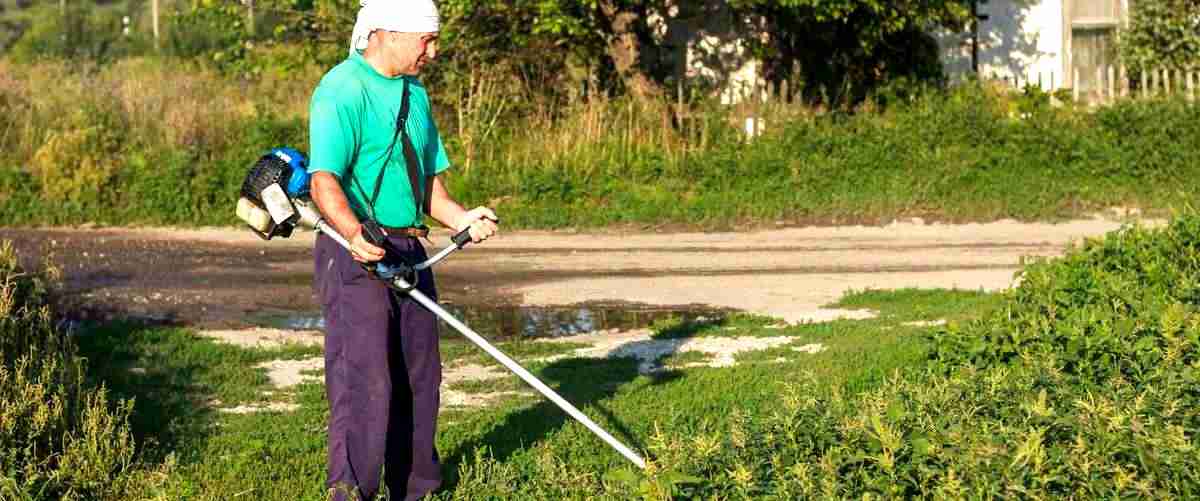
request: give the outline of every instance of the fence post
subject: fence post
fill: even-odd
[[[1193,80],[1196,76],[1191,70],[1187,74],[1187,83],[1188,97],[1189,101],[1195,101],[1195,84]]]
[[[1119,66],[1120,80],[1120,96],[1123,98],[1127,98],[1129,91],[1129,82],[1126,68],[1123,64]]]
[[[1152,94],[1157,95],[1159,91],[1160,76],[1157,70],[1151,70],[1151,80]]]
[[[1163,69],[1163,82],[1164,96],[1170,96],[1172,92],[1171,81],[1171,71],[1168,69]]]
[[[1078,102],[1079,98],[1079,80],[1080,82],[1079,72],[1078,68],[1073,68],[1072,71],[1073,82],[1072,87],[1072,94],[1074,102]]]
[[[1116,69],[1110,64],[1107,69],[1108,75],[1108,93],[1109,101],[1111,102],[1116,100]]]
[[[155,49],[159,49],[160,45],[159,12],[159,0],[152,0],[151,5],[152,25]]]
[[[1145,69],[1143,69],[1140,74],[1141,78],[1141,83],[1142,97],[1145,98],[1149,96],[1149,90],[1147,74]]]

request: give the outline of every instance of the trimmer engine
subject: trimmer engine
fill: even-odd
[[[266,240],[276,237],[289,238],[295,227],[302,223],[313,225],[319,218],[309,199],[309,176],[307,172],[307,161],[303,154],[291,148],[281,147],[272,150],[258,159],[247,175],[242,186],[236,213],[257,235]]]

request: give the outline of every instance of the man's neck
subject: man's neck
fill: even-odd
[[[373,68],[382,75],[390,78],[394,78],[401,75],[401,71],[396,67],[389,63],[385,57],[379,52],[368,48],[363,54],[364,60]]]

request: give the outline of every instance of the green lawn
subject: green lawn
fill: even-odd
[[[820,392],[857,393],[879,386],[894,369],[917,364],[924,358],[926,332],[939,327],[905,325],[914,321],[947,320],[953,322],[978,315],[999,301],[995,295],[957,291],[908,290],[892,292],[868,291],[849,294],[838,306],[878,310],[879,318],[777,328],[770,319],[742,315],[709,323],[661,322],[654,326],[658,338],[697,336],[794,336],[789,345],[738,355],[738,366],[727,368],[697,367],[639,376],[634,359],[563,359],[526,365],[604,427],[651,459],[657,483],[643,483],[623,459],[547,401],[519,396],[482,409],[450,410],[442,412],[439,439],[446,481],[439,497],[473,499],[511,495],[528,498],[626,498],[638,494],[657,498],[673,487],[686,496],[686,485],[670,483],[685,477],[670,472],[681,452],[691,456],[718,453],[708,449],[737,433],[743,419],[772,412],[797,381],[817,381]],[[318,348],[246,349],[214,343],[185,330],[113,324],[82,337],[81,347],[96,375],[118,396],[135,397],[134,430],[146,445],[146,460],[173,465],[164,496],[170,499],[323,499],[327,408],[323,385],[316,381],[263,397],[272,388],[263,371],[252,366],[266,360],[307,358],[318,355]],[[238,415],[216,412],[213,400],[225,407],[273,400],[299,404],[295,412],[266,412]],[[500,345],[518,359],[561,353],[576,347],[524,341]],[[522,385],[514,375],[455,388],[470,391],[518,390]],[[466,344],[446,342],[446,361],[484,361]],[[668,366],[705,360],[703,355],[684,352],[663,359]],[[822,344],[825,350],[813,355],[791,349],[810,344]],[[719,482],[731,472],[716,471],[699,482]],[[679,444],[688,444],[695,451],[678,451]]]

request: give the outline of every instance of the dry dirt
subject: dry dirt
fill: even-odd
[[[885,226],[813,227],[739,233],[620,233],[512,232],[455,254],[437,267],[441,298],[462,305],[567,305],[592,301],[624,301],[660,305],[710,305],[770,315],[793,322],[826,320],[840,316],[862,316],[863,312],[831,311],[823,307],[847,291],[871,288],[932,287],[996,290],[1010,286],[1022,256],[1058,255],[1069,243],[1117,229],[1121,223],[1112,218],[1097,218],[1054,224],[1004,221],[982,224],[949,225],[906,222]],[[212,328],[254,326],[263,315],[316,311],[311,288],[311,233],[302,233],[291,239],[264,242],[243,229],[153,229],[0,229],[0,240],[11,239],[30,265],[49,259],[64,271],[68,301],[94,316],[128,315]],[[438,249],[448,241],[446,233],[434,236]]]

